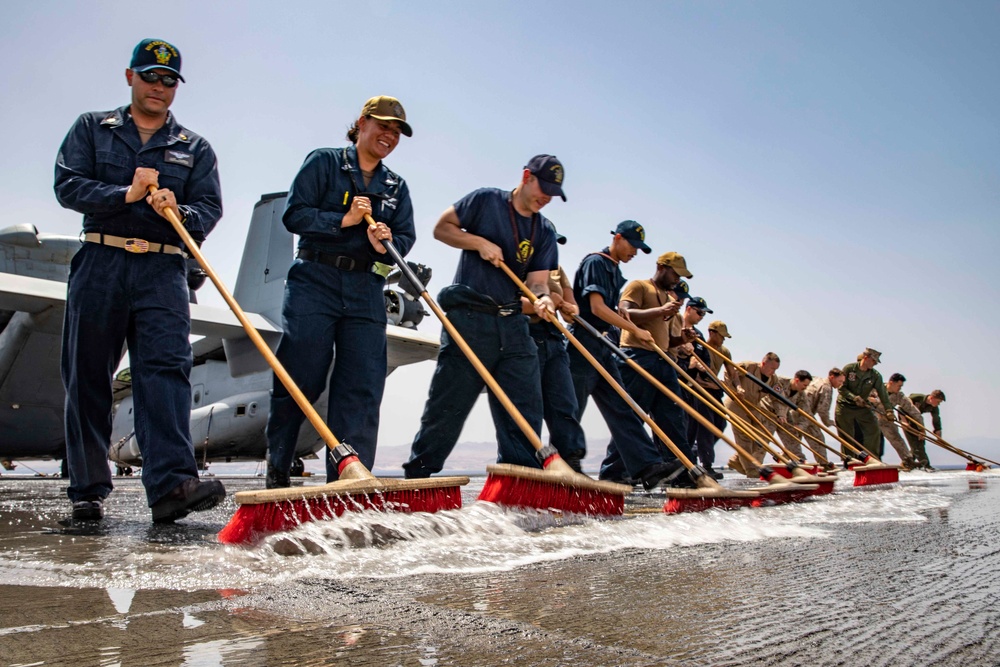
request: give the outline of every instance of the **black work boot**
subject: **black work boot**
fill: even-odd
[[[265,479],[266,489],[287,488],[291,487],[289,472],[280,472],[275,468],[270,465],[268,465]]]
[[[151,506],[152,518],[154,523],[169,523],[186,516],[191,512],[204,511],[213,508],[227,495],[222,483],[217,480],[202,480],[195,477],[187,479]]]
[[[669,463],[663,462],[650,465],[640,473],[640,477],[643,487],[647,490],[651,490],[659,486],[677,486],[683,484],[693,484],[693,482],[687,474],[687,471],[679,461],[673,461]]]
[[[72,519],[75,521],[100,521],[104,516],[103,503],[101,498],[91,497],[73,503],[72,512]]]

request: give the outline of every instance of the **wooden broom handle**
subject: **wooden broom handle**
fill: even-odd
[[[340,443],[320,417],[314,408],[281,364],[257,330],[252,325],[242,309],[232,296],[208,263],[188,231],[171,208],[165,208],[165,216],[188,250],[215,285],[217,289],[245,330],[247,334],[306,417],[330,449],[336,448]],[[158,190],[154,186],[150,186],[149,191],[152,196]]]
[[[419,291],[421,296],[440,321],[448,333],[486,384],[514,421],[537,452],[544,448],[538,435],[523,416],[441,309],[432,298],[391,241],[383,240],[381,242],[402,272]],[[364,217],[369,226],[374,228],[376,223],[370,214],[365,213]]]

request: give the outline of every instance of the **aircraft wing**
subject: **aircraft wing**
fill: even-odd
[[[67,286],[62,282],[0,272],[0,310],[34,313],[39,313],[53,306],[61,306],[65,305]],[[244,329],[234,314],[228,309],[191,303],[192,334],[209,337],[222,338],[231,338],[245,336]],[[280,329],[258,314],[246,313],[247,317],[251,324],[267,339],[280,335]]]
[[[14,311],[32,313],[39,313],[53,306],[60,306],[65,303],[67,283],[0,272],[0,310]]]

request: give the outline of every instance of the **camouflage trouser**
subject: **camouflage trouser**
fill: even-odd
[[[905,462],[911,455],[910,451],[903,439],[897,426],[893,423],[880,419],[879,426],[882,434],[895,450],[900,458],[900,462]]]
[[[880,447],[880,432],[877,420],[873,412],[868,407],[848,406],[838,403],[835,412],[835,416],[838,432],[841,438],[851,442],[851,438],[860,443],[867,451],[878,455]],[[856,458],[861,455],[852,453],[845,448],[841,448],[844,455]]]
[[[830,457],[829,451],[821,444],[826,442],[824,431],[818,426],[811,421],[807,421],[803,416],[796,422],[796,426],[806,434],[803,436],[805,444],[814,451],[815,460],[821,463],[825,463],[829,461]],[[834,428],[834,425],[827,428]]]
[[[782,428],[778,428],[777,432],[781,442],[786,449],[790,452],[800,461],[807,459],[803,453],[802,442],[800,437],[795,437]],[[797,425],[790,423],[783,425],[786,429],[792,433],[796,433]]]
[[[925,439],[906,431],[906,438],[910,446],[915,463],[919,466],[929,466],[930,464],[925,446]]]
[[[750,461],[738,453],[734,454],[727,463],[728,467],[752,478],[758,477],[760,473],[760,466],[766,454],[765,448],[743,433],[741,429],[733,427],[735,443],[748,452],[755,459]],[[749,419],[744,411],[740,407],[730,406],[727,401],[727,407],[731,412],[752,424],[753,420]]]

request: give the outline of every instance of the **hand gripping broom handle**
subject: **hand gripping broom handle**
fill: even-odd
[[[280,363],[270,348],[250,322],[242,309],[232,296],[208,263],[188,231],[171,208],[165,209],[167,219],[188,250],[215,285],[217,289],[245,330],[248,336],[293,398],[306,417],[331,450],[341,445],[291,377]],[[157,189],[151,185],[148,191],[153,195]]]
[[[873,458],[876,462],[880,460],[858,443],[858,448],[848,442],[805,411],[793,405],[795,410],[823,431],[832,437],[854,453],[860,453],[863,451]],[[732,364],[735,368],[744,375],[756,382],[770,394],[784,401],[788,400],[773,390],[738,364]],[[722,353],[706,342],[702,344],[711,352],[721,358],[728,360]]]
[[[409,266],[391,241],[380,241],[399,268],[439,319],[451,338],[459,347],[471,364],[512,418],[536,451],[541,451],[544,447],[538,435],[523,416],[441,309],[429,294],[426,288]],[[369,226],[375,228],[376,222],[367,212],[364,217]],[[571,470],[567,464],[566,469]]]
[[[689,460],[670,438],[651,419],[625,390],[565,326],[554,313],[551,321],[560,331],[588,361],[631,408],[652,430],[656,435],[671,451],[688,471],[695,468],[695,464]],[[505,263],[501,262],[499,266],[518,287],[533,304],[538,298]],[[575,321],[581,324],[597,337],[606,341],[607,339],[582,318],[576,317]]]

